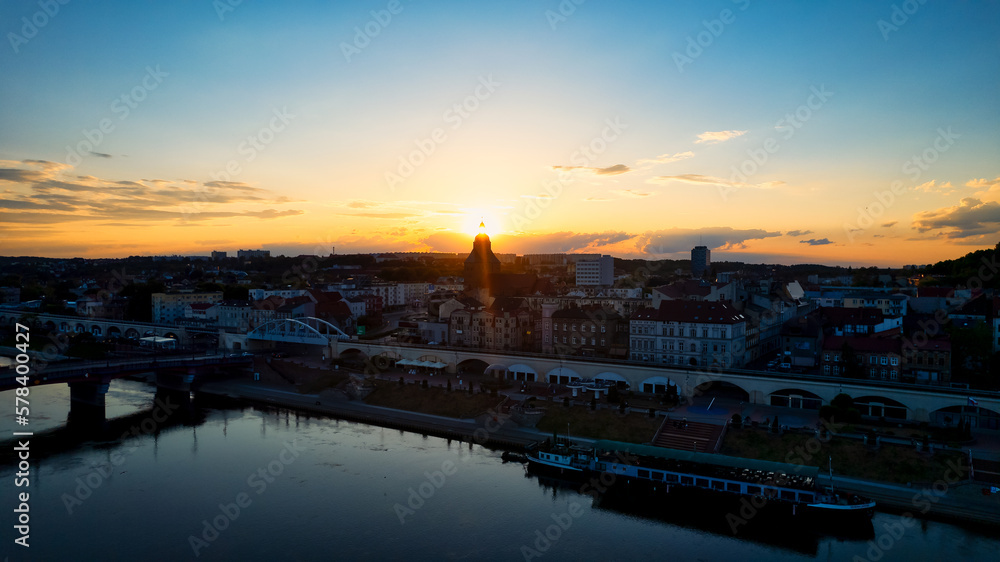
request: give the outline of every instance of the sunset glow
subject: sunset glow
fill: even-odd
[[[355,28],[373,27],[370,5],[307,3],[305,20],[283,6],[243,4],[218,16],[210,5],[181,7],[110,2],[82,9],[65,8],[32,38],[0,53],[6,79],[0,82],[0,234],[5,255],[106,257],[261,248],[293,256],[335,246],[338,252],[465,251],[483,219],[499,253],[598,252],[624,257],[682,258],[699,242],[711,247],[714,260],[887,266],[931,262],[996,244],[1000,223],[1000,108],[995,101],[1000,85],[1000,9],[996,3],[927,3],[891,30],[892,3],[785,6],[739,3],[586,3],[567,17],[546,15],[555,8],[527,2],[428,9],[408,3],[359,48]],[[37,6],[3,6],[3,21],[18,22]]]

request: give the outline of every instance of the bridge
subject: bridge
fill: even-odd
[[[112,380],[130,375],[145,374],[155,374],[158,389],[188,394],[196,377],[250,368],[253,358],[249,356],[229,357],[222,355],[206,356],[183,356],[149,357],[138,360],[134,359],[91,361],[70,361],[46,364],[33,361],[29,363],[28,387],[50,384],[67,383],[70,389],[71,413],[81,414],[86,417],[103,419],[106,395]],[[14,366],[0,369],[0,391],[7,391],[21,386]]]
[[[8,310],[0,310],[0,326],[13,326],[18,322],[22,323],[26,320],[32,324],[47,331],[69,333],[89,333],[97,337],[124,338],[163,337],[175,339],[179,345],[183,346],[200,337],[215,336],[220,329],[213,327],[200,328],[196,327],[158,324],[142,322],[50,314]]]
[[[448,373],[477,371],[516,381],[540,381],[565,385],[575,380],[588,379],[610,383],[639,392],[660,393],[673,386],[681,396],[692,397],[723,388],[739,393],[745,403],[796,408],[817,409],[842,393],[850,395],[863,416],[892,420],[957,424],[959,420],[968,419],[977,427],[1000,429],[1000,393],[900,383],[731,369],[721,370],[658,366],[627,361],[593,360],[528,353],[507,353],[476,349],[439,346],[423,346],[388,342],[331,341],[329,353],[334,357],[365,360],[380,370],[404,360],[414,362],[443,363]]]

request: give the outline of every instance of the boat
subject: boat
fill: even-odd
[[[537,448],[526,455],[529,470],[592,481],[595,475],[604,487],[622,489],[650,497],[661,495],[704,495],[734,499],[754,513],[759,511],[782,512],[789,515],[821,518],[836,522],[861,521],[870,522],[876,505],[873,499],[839,491],[831,486],[822,487],[818,483],[819,468],[813,467],[656,447],[600,439],[588,447],[563,442]]]

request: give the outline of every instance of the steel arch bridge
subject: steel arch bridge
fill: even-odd
[[[283,319],[271,320],[255,328],[247,334],[247,339],[323,345],[328,345],[331,340],[351,340],[350,336],[331,323],[315,317],[302,317],[294,319]]]

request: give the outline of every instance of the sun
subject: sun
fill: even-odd
[[[461,232],[474,236],[483,233],[492,236],[501,233],[501,221],[492,213],[475,210],[470,210],[462,219],[461,228]]]

